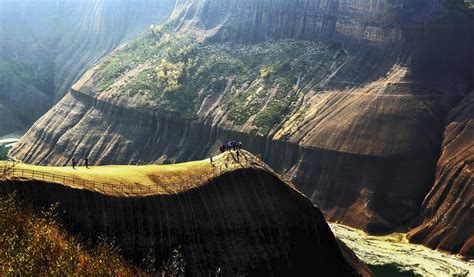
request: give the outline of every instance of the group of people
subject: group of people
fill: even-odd
[[[77,163],[77,162],[73,157],[72,162],[72,168],[75,169],[76,169]],[[89,168],[89,160],[86,156],[85,161],[85,166],[88,170]]]
[[[242,150],[242,142],[238,142],[234,140],[231,140],[219,146],[220,153],[223,153],[227,151],[236,151],[237,159],[238,160],[240,160],[240,150]],[[213,158],[211,154],[210,159],[210,163],[213,164]]]
[[[232,151],[241,150],[242,148],[242,142],[238,142],[234,140],[231,140],[225,143],[220,146],[220,152],[223,153],[227,151]]]

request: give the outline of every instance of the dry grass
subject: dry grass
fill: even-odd
[[[117,185],[133,185],[137,188],[140,187],[153,187],[154,194],[166,194],[171,193],[169,187],[178,184],[185,184],[180,188],[177,187],[172,191],[175,192],[179,189],[187,189],[201,185],[205,181],[201,182],[198,181],[214,177],[225,171],[251,166],[257,159],[246,151],[241,151],[241,156],[240,161],[237,161],[235,152],[227,152],[213,158],[213,164],[211,164],[209,159],[178,164],[166,165],[156,165],[134,166],[123,165],[95,166],[87,168],[83,167],[77,167],[74,170],[71,166],[67,167],[53,167],[37,166],[26,164],[18,164],[14,167],[18,170],[24,169],[47,173],[101,183]],[[32,179],[41,180],[41,174],[36,177],[27,179]],[[68,182],[62,185],[72,186]],[[108,190],[102,193],[112,194]],[[61,178],[56,182],[61,184]]]
[[[68,276],[72,275],[87,276],[120,276],[143,275],[140,271],[126,263],[113,246],[104,242],[94,249],[89,251],[82,248],[76,240],[65,233],[54,218],[52,209],[37,214],[29,209],[21,208],[12,195],[8,197],[0,197],[0,276]]]

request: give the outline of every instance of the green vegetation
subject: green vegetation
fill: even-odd
[[[111,84],[118,83],[119,87],[116,92],[122,96],[130,96],[143,95],[142,105],[166,112],[176,114],[187,119],[194,119],[202,101],[208,96],[221,96],[219,109],[224,110],[229,120],[238,126],[246,123],[253,117],[251,123],[260,134],[267,134],[282,122],[294,109],[295,100],[301,92],[297,86],[297,81],[318,81],[326,75],[334,61],[334,54],[339,49],[332,49],[324,44],[316,42],[288,40],[272,41],[251,45],[224,43],[199,43],[190,35],[174,34],[166,24],[154,28],[135,41],[117,51],[101,64],[95,77],[98,85],[96,91],[101,92],[112,90]]]
[[[8,158],[9,147],[8,149],[6,146],[0,145],[0,160],[7,160]]]

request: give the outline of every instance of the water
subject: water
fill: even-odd
[[[17,141],[22,137],[23,133],[14,133],[4,136],[0,137],[0,146],[3,146],[10,147],[14,146]]]
[[[456,256],[433,250],[421,245],[410,244],[407,239],[405,234],[400,233],[396,233],[385,236],[370,236],[359,230],[336,224],[329,224],[336,236],[344,242],[356,253],[358,257],[370,267],[377,276],[389,277],[394,276],[463,276],[474,277],[474,261],[466,261],[462,260]]]

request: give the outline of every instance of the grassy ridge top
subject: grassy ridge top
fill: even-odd
[[[214,178],[225,172],[231,171],[240,168],[245,168],[260,165],[256,157],[245,151],[241,151],[240,160],[237,161],[236,152],[227,152],[219,155],[213,158],[213,163],[211,164],[209,159],[169,165],[155,165],[133,166],[122,165],[94,166],[87,168],[83,166],[79,166],[74,169],[70,166],[64,167],[56,167],[38,166],[26,164],[18,164],[14,167],[18,172],[11,178],[19,178],[25,180],[35,180],[42,181],[43,177],[41,173],[55,174],[57,177],[55,182],[69,187],[82,188],[81,181],[75,185],[70,182],[64,182],[62,177],[75,178],[82,180],[119,186],[124,185],[134,188],[132,189],[110,191],[106,186],[103,190],[101,186],[91,187],[86,183],[85,189],[92,189],[108,195],[123,196],[132,196],[164,194],[171,194],[197,187],[204,184],[210,179]],[[20,178],[18,174],[22,169],[34,171],[38,173],[34,177],[28,174],[23,178]]]

